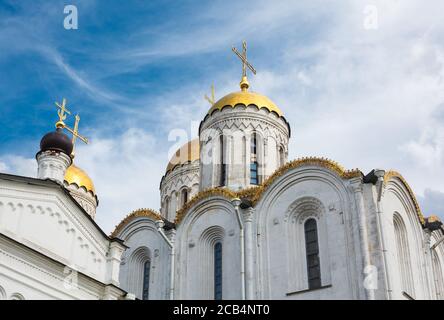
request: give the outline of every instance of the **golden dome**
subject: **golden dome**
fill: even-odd
[[[66,170],[66,171],[64,179],[68,184],[75,184],[79,187],[84,187],[88,191],[92,191],[95,195],[95,190],[93,182],[90,177],[86,174],[87,173],[73,164]]]
[[[176,151],[175,156],[173,156],[168,164],[166,171],[167,172],[173,169],[175,166],[183,164],[197,160],[200,158],[200,152],[199,139],[195,139],[185,144],[180,148]]]
[[[284,115],[282,112],[270,99],[263,95],[245,90],[241,90],[243,91],[234,92],[227,95],[215,102],[207,114],[210,114],[216,110],[220,110],[226,106],[234,107],[238,104],[242,104],[246,106],[251,105],[256,105],[259,109],[263,107],[267,109],[270,112],[275,112],[279,117]]]

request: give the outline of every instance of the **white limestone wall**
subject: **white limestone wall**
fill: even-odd
[[[432,294],[435,299],[440,300],[444,300],[444,242],[440,242],[435,248],[431,250],[431,260],[432,266],[430,275],[430,279],[432,283]],[[444,237],[444,232],[438,231],[434,231],[431,235],[431,239],[430,246],[433,247],[438,241]]]
[[[176,215],[176,211],[182,207],[182,201],[181,194],[184,189],[187,189],[188,193],[188,202],[199,190],[199,162],[198,160],[178,166],[164,176],[161,182],[160,188],[161,198],[161,215],[169,221],[174,221]]]
[[[59,184],[63,184],[64,178],[65,173],[68,167],[72,164],[72,160],[69,156],[62,152],[50,150],[38,152],[36,156],[38,165],[38,170],[37,177],[40,179],[50,179],[55,181],[59,183]]]
[[[33,251],[1,235],[0,236],[0,300],[6,299],[13,300],[77,300],[122,299],[124,291],[112,286],[107,286],[71,269],[70,267],[57,262]]]
[[[135,219],[118,234],[119,238],[123,239],[128,247],[123,256],[120,271],[120,279],[121,287],[128,292],[135,294],[136,298],[142,299],[143,279],[143,271],[142,266],[146,259],[150,259],[150,272],[149,295],[149,300],[158,300],[169,299],[170,259],[170,250],[165,241],[160,235],[156,228],[155,223],[151,218],[144,217],[140,217]],[[142,253],[146,257],[140,257]]]
[[[431,299],[431,293],[427,276],[425,242],[425,234],[419,221],[414,204],[410,197],[406,188],[396,177],[388,182],[383,193],[382,200],[382,231],[386,240],[387,263],[390,286],[392,294],[392,299],[407,299],[402,293],[407,285],[403,284],[402,275],[400,270],[402,262],[399,258],[394,226],[394,214],[398,215],[404,223],[407,237],[407,245],[403,246],[408,254],[409,266],[405,266],[408,270],[406,275],[410,274],[413,288],[413,292],[406,292],[415,299]]]
[[[288,151],[289,127],[284,119],[268,111],[264,108],[258,109],[252,105],[247,107],[241,106],[234,108],[228,107],[207,116],[201,123],[200,133],[201,153],[200,157],[202,165],[201,170],[200,189],[202,190],[220,185],[221,165],[221,151],[220,136],[224,137],[222,157],[226,167],[227,176],[226,185],[234,190],[241,189],[250,186],[250,170],[251,150],[250,146],[252,134],[257,133],[257,151],[258,171],[262,181],[269,176],[287,160]]]
[[[388,287],[386,278],[387,274],[385,266],[385,253],[381,232],[381,222],[378,217],[382,216],[378,212],[378,186],[371,183],[367,183],[363,185],[363,192],[365,203],[365,208],[368,232],[368,245],[370,257],[370,266],[366,273],[366,275],[370,281],[369,282],[370,287],[374,288],[375,299],[380,300],[390,299],[387,289]]]
[[[38,181],[34,184],[30,184],[4,180],[0,180],[0,233],[29,247],[54,260],[58,261],[103,283],[111,283],[118,286],[118,278],[120,258],[124,248],[119,242],[111,242],[77,205],[74,200],[70,198],[57,186],[51,186],[39,185]]]
[[[93,219],[95,219],[96,211],[98,204],[97,198],[89,191],[88,191],[83,187],[78,187],[77,184],[73,183],[74,184],[69,184],[65,181],[64,180],[64,185],[70,192],[73,197],[82,207]]]
[[[257,231],[256,255],[256,293],[258,299],[364,299],[361,270],[362,260],[360,249],[359,233],[354,199],[347,182],[328,170],[320,168],[305,167],[288,171],[270,187],[256,206],[254,223]],[[321,288],[316,290],[308,290],[305,243],[303,224],[309,218],[313,218],[317,221],[321,264]]]
[[[214,196],[195,206],[178,226],[176,236],[176,268],[175,272],[176,282],[175,299],[214,299],[214,244],[221,240],[223,256],[222,261],[223,299],[241,299],[241,266],[240,237],[239,226],[233,206],[229,201],[222,197]]]

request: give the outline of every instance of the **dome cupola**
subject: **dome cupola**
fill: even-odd
[[[62,128],[57,128],[56,130],[45,134],[41,140],[40,145],[40,151],[45,151],[50,150],[55,151],[62,152],[69,156],[72,152],[73,148],[73,144],[70,138],[63,132]]]
[[[176,211],[178,210],[198,192],[199,188],[199,174],[200,157],[199,139],[195,139],[188,142],[179,148],[171,158],[167,166],[165,175],[163,176],[160,184],[161,202],[161,213],[164,218],[172,222],[175,218]]]
[[[288,141],[290,137],[290,127],[281,110],[273,101],[264,95],[249,90],[250,86],[246,74],[247,68],[255,75],[256,71],[247,59],[246,45],[244,41],[242,53],[233,48],[233,52],[241,59],[243,70],[240,85],[240,91],[230,93],[216,101],[209,100],[212,105],[199,127],[201,172],[200,179],[200,190],[216,187],[227,187],[233,190],[237,190],[260,184],[277,169],[286,162],[288,151]]]

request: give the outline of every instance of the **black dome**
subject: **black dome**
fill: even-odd
[[[58,128],[57,127],[56,131],[47,133],[41,140],[40,145],[40,150],[43,151],[50,150],[59,151],[64,153],[70,156],[73,150],[73,145],[71,139],[67,135],[63,133],[62,129]]]

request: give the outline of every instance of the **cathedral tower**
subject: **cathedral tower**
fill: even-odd
[[[240,84],[240,91],[231,93],[214,103],[201,123],[199,128],[201,169],[200,176],[200,189],[202,190],[214,187],[229,187],[233,191],[261,183],[277,169],[287,161],[288,149],[288,142],[290,135],[290,127],[281,110],[268,98],[260,94],[249,91],[249,84],[246,74],[246,66],[254,73],[256,72],[246,59],[246,45],[244,41],[243,54],[238,53],[234,47],[233,50],[241,59],[243,63],[243,75]]]
[[[56,131],[48,133],[41,139],[40,146],[40,151],[36,154],[36,158],[38,165],[38,173],[37,175],[39,179],[50,179],[62,184],[64,180],[65,173],[67,169],[71,164],[72,160],[70,156],[73,149],[73,145],[70,138],[65,134],[63,133],[62,128],[58,127]]]
[[[71,195],[82,208],[94,219],[95,217],[98,201],[93,182],[86,172],[74,165],[73,161],[74,157],[74,146],[77,138],[88,144],[88,139],[79,134],[78,127],[80,119],[79,115],[75,115],[75,122],[73,130],[64,123],[68,115],[72,113],[66,109],[66,101],[64,98],[61,104],[57,103],[59,119],[56,124],[56,131],[46,134],[42,139],[40,145],[40,151],[35,155],[38,163],[38,179],[50,179],[55,181],[62,185],[69,191]],[[67,136],[63,131],[64,129],[72,134],[72,139]]]

